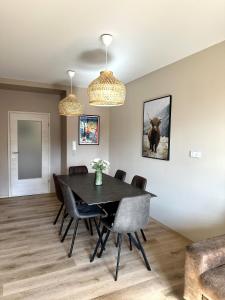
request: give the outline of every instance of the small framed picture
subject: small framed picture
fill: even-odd
[[[143,107],[143,124],[142,147],[142,156],[145,157],[163,160],[169,160],[170,152],[170,138],[171,116],[171,105],[172,95],[166,96],[150,100],[144,102]]]
[[[79,145],[99,145],[100,127],[100,117],[96,115],[83,115],[79,116],[78,124],[78,128],[79,132],[78,131],[79,139]]]

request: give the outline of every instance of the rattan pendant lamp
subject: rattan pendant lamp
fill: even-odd
[[[100,72],[100,76],[91,82],[88,88],[89,104],[93,106],[118,106],[123,105],[125,101],[126,91],[125,85],[120,81],[114,77],[113,72],[107,69],[108,59],[108,48],[112,41],[112,35],[108,34],[104,34],[100,37],[102,41],[105,46],[106,58],[106,70]]]
[[[75,94],[73,94],[72,87],[72,80],[75,74],[75,72],[71,70],[67,71],[67,72],[70,78],[70,94],[59,102],[58,108],[59,110],[59,114],[65,116],[74,116],[81,115],[83,112],[83,108],[81,104],[79,103]]]

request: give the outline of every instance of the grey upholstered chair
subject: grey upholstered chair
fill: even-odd
[[[149,271],[151,270],[149,263],[142,245],[139,239],[137,232],[149,222],[149,217],[150,195],[148,194],[139,196],[126,198],[123,198],[120,202],[118,209],[114,218],[112,217],[102,218],[101,222],[103,226],[100,236],[90,260],[92,262],[96,255],[99,247],[102,241],[101,250],[97,257],[101,257],[110,233],[110,232],[118,233],[118,252],[116,268],[115,280],[117,280],[119,267],[122,241],[124,235],[128,235],[130,240],[133,244],[142,254],[146,266]],[[103,239],[104,232],[106,234],[103,241]]]
[[[55,188],[56,195],[57,199],[61,202],[61,205],[56,217],[53,223],[54,225],[56,224],[61,213],[63,209],[64,205],[64,200],[60,185],[58,179],[57,175],[54,172],[53,177]]]
[[[117,170],[114,177],[124,182],[125,181],[126,173],[125,171],[121,170]]]
[[[96,205],[94,205],[80,204],[75,201],[75,197],[69,186],[64,183],[63,181],[59,180],[61,188],[63,193],[65,206],[64,217],[66,213],[70,216],[70,220],[64,233],[62,239],[61,237],[61,242],[63,242],[68,232],[73,221],[75,221],[74,231],[71,244],[70,250],[68,256],[69,257],[71,257],[75,240],[77,230],[78,226],[80,220],[83,220],[93,218],[97,233],[99,233],[98,234],[100,238],[100,233],[98,225],[96,219],[96,217],[101,217],[101,216],[105,217],[107,215]]]
[[[88,172],[88,170],[86,166],[85,165],[81,165],[79,166],[70,166],[69,169],[69,175],[87,174]]]
[[[147,179],[143,177],[136,175],[135,175],[132,180],[131,185],[138,188],[142,190],[145,190],[146,188],[147,183]],[[143,239],[146,243],[147,240],[146,237],[144,233],[143,229],[140,229]]]

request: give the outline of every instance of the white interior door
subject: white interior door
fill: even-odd
[[[10,187],[9,196],[15,196],[28,195],[45,193],[49,193],[50,159],[49,142],[50,138],[49,129],[49,114],[42,113],[14,112],[9,112],[9,159]]]

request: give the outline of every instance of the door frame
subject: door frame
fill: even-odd
[[[48,183],[48,193],[50,193],[50,179],[51,161],[51,147],[50,138],[51,140],[50,131],[50,113],[38,112],[17,111],[8,111],[8,197],[12,197],[11,189],[12,191],[11,184],[11,133],[10,120],[10,116],[12,113],[21,114],[26,114],[41,115],[39,114],[46,115],[48,118],[48,158],[49,156],[48,163],[48,170],[49,174]]]

